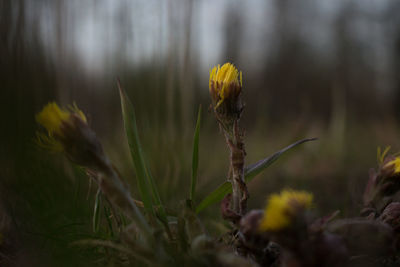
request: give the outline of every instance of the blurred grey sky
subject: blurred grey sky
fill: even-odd
[[[137,102],[158,99],[158,106],[164,106],[171,114],[182,113],[178,109],[189,110],[199,102],[208,100],[208,71],[215,65],[231,61],[242,71],[246,97],[253,105],[248,107],[248,112],[255,114],[263,113],[264,117],[277,118],[285,114],[296,117],[300,111],[305,119],[320,116],[325,121],[332,117],[334,107],[343,106],[358,119],[385,114],[400,114],[400,79],[398,73],[400,65],[400,2],[396,0],[249,0],[245,1],[231,0],[149,0],[145,1],[123,0],[2,0],[0,4],[0,52],[3,86],[8,88],[6,98],[19,97],[20,87],[30,91],[33,110],[49,97],[67,103],[79,99],[92,108],[98,107],[99,114],[110,98],[116,97],[115,80],[117,75],[131,91]]]
[[[119,1],[111,0],[89,1],[71,0],[61,2],[62,24],[66,50],[78,54],[84,66],[91,71],[102,70],[115,54],[122,53],[126,60],[136,65],[148,62],[160,61],[166,57],[171,45],[178,53],[183,51],[184,39],[187,33],[190,37],[191,57],[196,57],[205,75],[213,64],[226,61],[221,57],[225,44],[224,30],[232,21],[226,18],[231,14],[239,14],[241,32],[240,49],[240,62],[250,68],[257,70],[258,63],[262,63],[264,58],[260,57],[260,49],[265,53],[273,53],[278,36],[276,29],[289,24],[293,31],[316,53],[322,58],[333,56],[334,42],[333,24],[342,11],[342,7],[350,2],[346,0],[328,0],[282,1],[291,3],[288,7],[288,20],[284,22],[277,20],[277,0],[257,0],[239,1],[227,0],[213,1],[209,0],[199,1],[163,1],[157,0],[137,1],[123,0]],[[354,39],[364,45],[370,53],[369,59],[378,71],[383,72],[388,69],[389,60],[386,52],[389,42],[385,41],[386,33],[376,16],[381,16],[392,1],[377,1],[357,0],[352,2],[355,12],[349,27]],[[40,26],[44,42],[50,51],[55,51],[57,28],[58,13],[44,2],[28,1],[31,6],[27,8],[28,12],[40,12]],[[129,25],[130,30],[122,29],[121,24]],[[365,13],[369,16],[358,16]]]

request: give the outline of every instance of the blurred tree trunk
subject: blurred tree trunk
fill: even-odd
[[[243,18],[242,16],[240,2],[237,2],[230,4],[225,14],[225,24],[224,39],[223,43],[224,47],[222,54],[223,58],[222,63],[231,62],[236,65],[238,64],[240,55],[243,27]]]
[[[25,150],[34,136],[35,123],[34,118],[34,114],[43,103],[43,99],[48,99],[49,95],[54,95],[54,82],[51,64],[45,55],[40,34],[39,19],[40,13],[36,5],[42,5],[43,1],[38,0],[35,5],[29,5],[29,18],[27,15],[28,2],[24,0],[4,0],[0,2],[0,80],[2,89],[0,91],[2,102],[0,106],[0,118],[3,125],[0,135],[1,140],[6,142],[0,146],[2,150],[0,154],[6,158],[8,162]]]
[[[395,79],[394,84],[395,88],[394,95],[394,108],[396,117],[399,122],[400,120],[400,21],[396,15],[396,22],[399,24],[395,25],[395,27],[397,29],[397,33],[395,37],[394,44],[394,51],[393,55],[394,65],[394,74],[395,72],[394,79]],[[394,10],[400,10],[400,3],[397,8]]]

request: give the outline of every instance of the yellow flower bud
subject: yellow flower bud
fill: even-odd
[[[82,166],[88,167],[95,170],[107,170],[109,164],[108,160],[105,156],[101,145],[94,132],[87,123],[86,117],[82,111],[75,105],[69,106],[68,109],[61,108],[55,103],[53,102],[46,105],[41,112],[36,115],[36,121],[47,130],[47,134],[42,132],[37,133],[37,141],[39,145],[50,150],[58,152],[62,152],[72,161]]]
[[[239,119],[243,108],[240,96],[242,87],[242,72],[239,72],[237,68],[231,63],[225,63],[221,68],[220,65],[211,68],[209,82],[209,90],[214,110],[218,120],[226,127],[232,124],[235,120]]]
[[[293,218],[300,212],[311,207],[313,198],[313,195],[304,191],[284,190],[279,194],[272,194],[269,198],[268,203],[265,209],[263,218],[262,218],[259,229],[262,231],[277,231],[281,230],[285,228],[291,224]]]
[[[213,68],[210,73],[209,86],[210,92],[215,102],[215,108],[219,107],[223,102],[226,99],[233,95],[237,96],[240,92],[242,87],[242,73],[237,70],[233,64],[229,63],[225,63],[221,68],[220,65]]]
[[[72,116],[75,116],[81,120],[85,123],[87,122],[86,116],[84,114],[75,104],[67,108],[69,109],[61,108],[54,102],[50,102],[35,116],[37,123],[43,126],[47,131],[47,135],[41,132],[37,132],[37,138],[39,145],[48,149],[55,151],[62,151],[64,146],[61,141],[61,139],[65,138],[65,125],[69,123],[70,125],[72,122]]]
[[[399,174],[400,172],[400,157],[395,157],[395,158],[384,165],[383,168],[385,170],[391,170],[393,174]]]

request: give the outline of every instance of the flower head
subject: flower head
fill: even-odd
[[[211,69],[209,81],[209,90],[215,113],[219,122],[221,122],[224,126],[229,128],[229,125],[232,125],[234,121],[239,119],[243,108],[240,96],[242,87],[242,74],[232,63],[225,63],[222,67],[219,65]]]
[[[210,71],[209,88],[211,94],[216,105],[215,108],[219,107],[223,102],[224,100],[228,98],[232,95],[237,95],[240,93],[242,85],[242,73],[237,70],[233,64],[229,63],[225,63],[221,68],[220,65],[216,66]]]
[[[389,169],[391,170],[393,174],[399,174],[400,172],[400,157],[395,157],[395,158],[391,160],[387,163],[383,165],[383,169]]]
[[[39,145],[47,149],[58,152],[63,152],[72,161],[80,165],[100,169],[106,165],[105,161],[106,161],[102,147],[94,132],[89,126],[85,114],[75,105],[69,106],[67,109],[59,107],[56,103],[53,102],[46,105],[41,112],[36,115],[36,121],[47,130],[47,134],[42,132],[37,132],[37,141]]]
[[[86,123],[87,121],[86,117],[82,111],[75,104],[68,107],[69,109],[61,108],[54,102],[50,102],[35,116],[37,123],[43,126],[47,131],[47,135],[41,132],[37,132],[38,143],[43,147],[47,148],[51,150],[58,151],[62,150],[63,146],[61,139],[65,138],[65,129],[67,124],[71,124],[73,120],[72,116],[79,118],[82,122]]]
[[[290,225],[291,221],[297,214],[303,210],[310,208],[313,200],[313,195],[304,191],[284,190],[279,194],[272,194],[269,198],[268,203],[265,209],[264,216],[260,224],[259,230],[264,231],[277,231],[285,228]]]
[[[391,148],[392,147],[388,146],[382,151],[380,147],[377,148],[377,160],[380,167],[380,172],[381,176],[387,176],[396,175],[400,173],[400,157],[395,155],[398,155],[398,153],[393,155],[387,155]]]
[[[388,154],[390,147],[386,147],[382,153],[380,146],[377,150],[377,157],[379,166],[377,170],[371,169],[369,173],[369,178],[364,192],[363,199],[364,205],[365,207],[362,212],[364,216],[374,213],[380,214],[388,204],[393,199],[400,188],[400,157],[397,153],[389,155]]]

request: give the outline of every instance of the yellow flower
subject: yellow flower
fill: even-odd
[[[237,96],[240,93],[242,85],[242,71],[239,72],[233,64],[229,63],[225,63],[221,68],[220,65],[216,66],[210,71],[209,86],[210,93],[213,99],[216,108],[222,104],[225,99],[229,98],[232,94]]]
[[[71,120],[71,115],[74,114],[79,117],[82,121],[87,122],[86,117],[84,114],[75,104],[68,107],[69,109],[61,108],[54,102],[50,102],[35,116],[37,123],[43,126],[47,131],[47,135],[38,131],[37,136],[37,141],[41,146],[51,150],[58,151],[62,150],[63,146],[59,139],[64,137],[63,129],[63,125],[67,123]]]
[[[388,168],[393,168],[393,174],[397,174],[400,173],[400,157],[395,157],[394,159],[385,164],[383,168],[385,169]]]
[[[268,204],[265,209],[264,216],[261,221],[259,229],[262,231],[275,231],[280,230],[290,225],[292,218],[300,211],[305,209],[310,208],[313,199],[313,195],[304,191],[284,190],[279,194],[272,194],[269,198]]]

